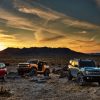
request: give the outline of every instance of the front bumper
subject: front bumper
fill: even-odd
[[[27,68],[18,68],[18,70],[17,68],[18,72],[20,72],[24,74],[25,73],[29,73],[31,69]]]
[[[83,77],[84,80],[88,82],[100,82],[100,74],[99,76],[95,75],[96,76],[89,75],[87,75]]]

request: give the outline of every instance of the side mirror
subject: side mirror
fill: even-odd
[[[10,66],[10,64],[9,63],[5,63],[6,66]]]

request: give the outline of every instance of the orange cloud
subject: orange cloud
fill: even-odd
[[[61,47],[65,47],[70,48],[77,51],[86,52],[96,51],[99,52],[100,50],[100,27],[99,25],[97,25],[82,21],[80,21],[77,19],[72,18],[64,14],[57,12],[42,5],[38,4],[34,4],[34,6],[30,6],[32,5],[24,2],[22,1],[24,0],[13,0],[15,1],[13,7],[16,12],[16,15],[12,10],[8,12],[7,9],[0,8],[0,43],[2,43],[7,47],[21,47],[19,48],[25,47],[38,46]]]

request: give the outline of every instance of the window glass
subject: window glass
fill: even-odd
[[[80,67],[95,67],[95,63],[92,61],[80,61]]]
[[[4,63],[0,63],[0,68],[4,68],[5,66],[5,64]]]

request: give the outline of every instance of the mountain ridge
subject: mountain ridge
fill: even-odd
[[[49,56],[47,55],[86,55],[86,54],[79,52],[74,51],[68,48],[56,48],[42,47],[32,47],[30,48],[21,48],[23,49],[17,48],[8,48],[2,51],[0,51],[0,56],[5,56],[3,55],[10,56],[29,56],[32,55],[30,56],[34,55],[32,56],[37,55],[41,56],[42,54],[42,56],[45,55]]]
[[[18,64],[20,62],[25,62],[30,59],[37,59],[44,60],[50,63],[51,64],[55,63],[58,64],[64,64],[68,63],[70,59],[90,59],[94,60],[99,63],[100,55],[87,54],[79,52],[74,51],[68,48],[57,48],[41,47],[32,47],[30,48],[21,48],[23,49],[17,48],[8,48],[2,51],[0,51],[0,61],[2,62],[14,64]]]

